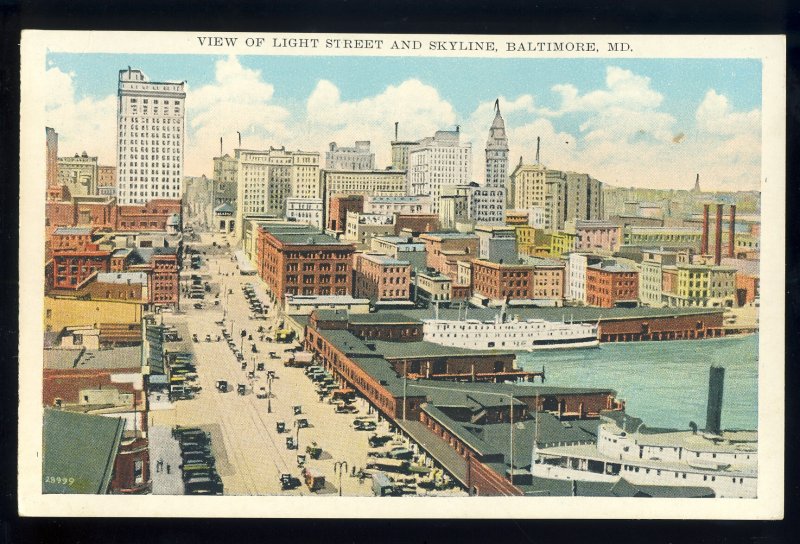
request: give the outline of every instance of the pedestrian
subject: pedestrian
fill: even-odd
[[[166,473],[169,474],[170,474],[171,469],[171,465],[170,464],[166,464]]]

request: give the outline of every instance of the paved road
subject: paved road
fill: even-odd
[[[366,414],[366,404],[360,403],[360,413],[355,415],[335,414],[332,404],[320,403],[311,383],[300,369],[282,367],[282,360],[287,344],[259,342],[256,330],[259,325],[276,327],[277,313],[273,307],[266,321],[249,319],[250,312],[241,288],[244,283],[252,283],[263,296],[264,290],[257,276],[240,276],[236,269],[231,251],[207,256],[200,272],[221,287],[220,305],[197,310],[190,304],[182,304],[185,314],[165,315],[165,322],[184,323],[201,341],[193,345],[202,390],[195,399],[176,402],[174,410],[151,413],[155,426],[191,425],[202,427],[212,433],[212,448],[227,494],[255,495],[260,494],[310,494],[306,486],[290,491],[280,491],[279,474],[288,473],[300,477],[296,456],[314,441],[324,450],[320,460],[308,460],[306,465],[326,475],[327,486],[316,494],[339,494],[339,477],[334,468],[336,462],[346,461],[348,474],[353,466],[366,467],[369,433],[355,431],[349,426],[355,417]],[[224,318],[226,326],[238,344],[241,330],[252,333],[259,353],[253,355],[249,348],[251,342],[244,340],[244,352],[249,371],[253,370],[256,362],[265,362],[267,370],[275,370],[277,377],[272,383],[273,399],[259,399],[256,394],[260,387],[269,387],[265,372],[257,372],[254,380],[249,379],[225,342],[203,342],[208,333],[214,340],[223,328],[216,323]],[[370,486],[348,476],[341,478],[342,495],[372,496]],[[291,408],[300,404],[311,426],[298,431],[293,428],[294,416]],[[217,380],[227,380],[234,390],[221,394],[215,387]],[[287,450],[286,436],[299,439],[300,450]],[[277,421],[284,421],[291,432],[280,434],[276,431]],[[209,244],[212,239],[221,242],[223,236],[203,234],[203,241]],[[236,384],[246,384],[246,395],[236,394]],[[281,360],[273,360],[267,356],[271,350],[281,355]],[[378,430],[387,431],[388,425],[384,422]]]

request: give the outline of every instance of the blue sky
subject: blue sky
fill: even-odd
[[[686,170],[705,168],[719,186],[758,185],[760,159],[743,155],[756,128],[760,145],[761,62],[745,59],[513,59],[389,57],[296,57],[176,55],[57,54],[48,55],[48,73],[63,76],[52,80],[59,87],[71,84],[70,95],[48,105],[54,123],[65,121],[59,130],[65,148],[76,144],[89,145],[72,127],[65,115],[79,113],[81,105],[97,104],[97,115],[103,114],[116,94],[116,73],[129,65],[143,70],[153,80],[185,80],[189,83],[187,131],[189,145],[195,144],[207,154],[211,151],[212,127],[201,120],[213,117],[217,105],[222,117],[245,125],[253,143],[315,147],[333,139],[345,146],[344,138],[361,139],[360,132],[372,140],[380,164],[391,135],[377,110],[385,107],[387,116],[400,114],[390,104],[405,100],[430,122],[459,124],[474,145],[474,178],[481,179],[480,162],[491,115],[486,106],[502,95],[510,107],[502,108],[507,123],[512,155],[528,156],[537,132],[550,146],[552,167],[578,169],[623,184],[642,185],[645,181],[666,186],[682,178],[652,180],[658,169],[628,171],[623,160],[611,165],[607,156],[616,144],[615,156],[643,143],[653,144],[645,152],[664,159],[663,168],[675,164],[676,157],[668,142],[682,134],[686,148],[702,149],[703,164],[692,165],[692,153],[681,150],[678,160],[686,156]],[[435,128],[429,123],[406,117],[401,124],[401,137],[421,138],[430,133],[405,133]],[[202,158],[187,151],[187,174],[209,173]],[[212,128],[226,136],[234,134],[238,127],[214,119]],[[237,109],[234,94],[262,89],[262,98],[251,95]],[[324,122],[312,117],[314,97],[321,99]],[[326,114],[331,111],[356,120],[349,126]],[[717,150],[724,163],[719,169],[706,159]],[[380,131],[372,133],[370,122],[382,124]],[[113,153],[105,150],[104,162],[113,162]],[[241,88],[230,82],[241,76]],[[747,163],[749,172],[736,174]],[[642,148],[630,156],[642,157]],[[736,153],[731,154],[731,143],[736,143]]]

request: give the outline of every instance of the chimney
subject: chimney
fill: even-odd
[[[395,141],[398,141],[398,132],[399,122],[395,122]]]
[[[223,139],[224,138],[220,137],[220,157],[224,156],[223,155]]]
[[[735,258],[735,232],[736,210],[736,205],[734,204],[730,206],[729,225],[729,240],[728,257]]]
[[[536,164],[539,165],[540,161],[540,137],[537,136],[536,158]]]
[[[708,242],[709,232],[709,205],[704,203],[703,208],[702,237],[701,238],[701,247],[700,251],[701,255],[707,255],[709,246]]]
[[[707,409],[705,432],[716,435],[721,435],[721,418],[725,369],[722,367],[712,366],[710,367]]]
[[[722,228],[722,224],[723,204],[719,203],[716,208],[716,214],[715,221],[716,225],[715,234],[715,246],[714,261],[715,265],[719,265],[721,262]]]

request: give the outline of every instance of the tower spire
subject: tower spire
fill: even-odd
[[[499,98],[497,98],[495,102],[495,110],[498,114],[500,110],[499,103]]]

